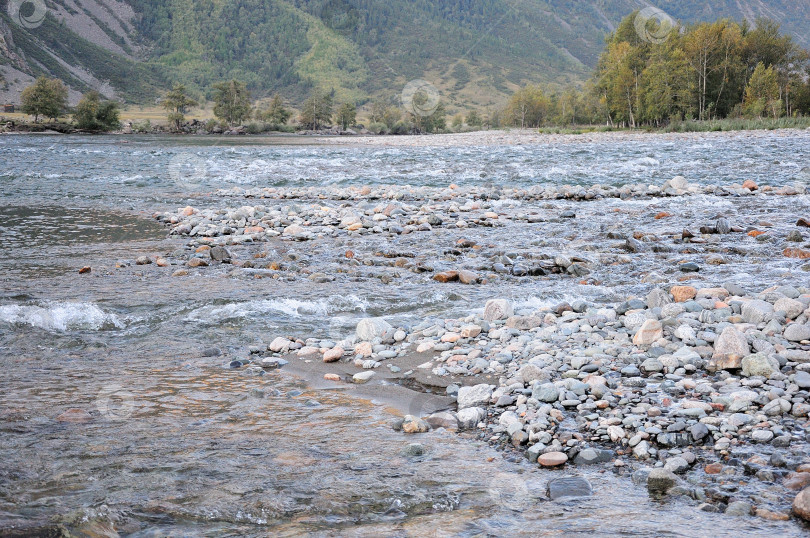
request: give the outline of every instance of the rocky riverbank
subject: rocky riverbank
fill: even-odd
[[[808,437],[810,402],[810,289],[807,285],[806,192],[804,185],[771,187],[747,181],[729,185],[694,185],[679,176],[661,185],[578,186],[413,188],[397,186],[228,189],[214,193],[203,208],[188,207],[154,216],[187,242],[185,249],[135,261],[139,265],[157,264],[179,277],[195,272],[225,273],[232,278],[268,278],[347,290],[356,282],[378,281],[383,285],[430,285],[439,290],[475,290],[466,314],[449,319],[427,315],[412,324],[374,318],[361,321],[351,336],[336,330],[328,338],[274,333],[230,366],[260,376],[267,369],[290,367],[322,384],[379,386],[394,383],[434,395],[408,401],[394,427],[408,434],[439,428],[472,433],[546,468],[602,465],[659,495],[680,495],[694,499],[695,509],[771,519],[806,518],[810,511]],[[516,301],[514,297],[539,285],[569,289],[569,300],[543,304]],[[597,294],[575,295],[588,287],[602,290]]]

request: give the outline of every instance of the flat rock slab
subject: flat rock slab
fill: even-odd
[[[552,500],[571,499],[589,497],[593,495],[593,490],[591,485],[588,480],[582,477],[575,476],[573,477],[564,477],[551,480],[548,484],[548,492],[549,496]]]

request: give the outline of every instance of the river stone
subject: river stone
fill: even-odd
[[[291,341],[285,338],[281,337],[276,337],[269,345],[267,350],[278,353],[284,353],[288,352],[292,343]]]
[[[572,498],[579,498],[592,496],[593,492],[592,486],[584,477],[565,477],[553,479],[548,484],[548,492],[549,496],[552,500],[556,500]]]
[[[678,477],[671,471],[664,468],[654,468],[649,473],[647,481],[647,488],[650,493],[659,494],[665,494],[678,483]]]
[[[369,381],[375,374],[372,370],[361,372],[353,375],[353,382],[357,384],[363,384]]]
[[[687,180],[682,176],[677,176],[672,179],[668,181],[670,187],[676,190],[680,190],[681,191],[689,189],[689,184]]]
[[[794,379],[794,383],[801,389],[806,389],[810,388],[810,373],[803,371],[798,371],[795,375]]]
[[[652,344],[663,337],[663,330],[660,321],[648,319],[643,324],[634,337],[633,341],[634,345],[643,346],[648,346]]]
[[[694,287],[688,286],[673,286],[670,291],[673,296],[676,303],[684,303],[691,300],[697,295],[697,291]]]
[[[667,304],[671,304],[672,300],[667,292],[659,288],[654,288],[648,295],[646,299],[646,303],[649,309],[661,308]]]
[[[755,442],[762,443],[766,443],[770,441],[774,438],[774,434],[771,430],[758,429],[760,430],[755,430],[751,433],[751,437]]]
[[[677,474],[681,474],[686,472],[689,468],[688,462],[683,458],[679,456],[675,456],[677,457],[672,457],[667,460],[664,467],[667,470]]]
[[[774,310],[785,312],[787,319],[795,319],[802,314],[805,309],[805,307],[803,303],[794,299],[785,297],[777,300],[774,306]]]
[[[742,317],[747,323],[758,324],[764,322],[773,313],[774,309],[773,305],[765,301],[759,300],[752,300],[743,304],[742,309]]]
[[[794,500],[792,508],[793,512],[796,516],[810,522],[810,487],[801,491]]]
[[[505,320],[514,314],[511,302],[504,299],[493,299],[486,302],[483,318],[486,321]]]
[[[738,413],[747,410],[753,401],[757,399],[758,395],[757,393],[749,390],[741,390],[730,393],[728,397],[731,401],[726,410],[731,413]],[[746,415],[744,416],[751,418],[750,416]]]
[[[708,366],[709,370],[713,371],[727,369],[736,369],[741,368],[742,358],[750,354],[750,348],[745,336],[732,326],[728,326],[723,331],[715,343],[713,356]]]
[[[556,386],[552,383],[546,383],[541,385],[533,390],[532,397],[544,403],[552,403],[557,401],[559,397],[559,392]]]
[[[422,433],[429,431],[430,427],[426,422],[419,418],[411,415],[405,415],[402,426],[402,431],[407,434]]]
[[[660,372],[664,369],[664,365],[658,358],[650,357],[644,361],[641,365],[641,369],[648,373],[656,373]]]
[[[609,462],[615,457],[615,453],[610,450],[602,450],[591,448],[586,448],[578,453],[573,462],[578,465],[588,465]]]
[[[472,429],[477,427],[478,423],[482,421],[486,416],[486,411],[479,407],[469,407],[458,411],[457,416],[459,427],[461,429]]]
[[[797,342],[805,340],[810,340],[810,325],[805,324],[805,325],[794,323],[786,327],[784,332],[784,336],[788,341]]]
[[[777,360],[762,353],[758,353],[745,357],[742,361],[742,375],[746,377],[763,376],[761,377],[769,378],[779,371],[779,365]]]
[[[495,387],[487,384],[480,384],[475,386],[471,386],[461,387],[458,392],[457,399],[459,409],[463,409],[473,407],[488,407],[492,394]]]
[[[366,318],[359,322],[356,328],[356,335],[359,340],[364,341],[370,341],[383,336],[388,331],[392,329],[392,327],[386,320],[379,318]]]
[[[555,467],[563,465],[569,460],[566,454],[562,452],[550,452],[540,455],[537,460],[537,461],[541,466],[546,467]]]
[[[743,501],[734,501],[729,503],[724,514],[732,516],[750,516],[752,512],[752,506],[750,503]]]

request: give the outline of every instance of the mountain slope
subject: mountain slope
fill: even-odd
[[[314,87],[334,90],[338,99],[362,101],[370,97],[395,99],[402,87],[411,79],[424,78],[435,84],[451,107],[496,105],[519,86],[530,82],[563,85],[586,79],[604,44],[604,37],[627,13],[650,4],[635,0],[303,0],[47,0],[48,13],[41,27],[27,29],[15,24],[7,12],[8,0],[0,0],[0,90],[5,80],[6,92],[0,98],[12,99],[30,77],[45,73],[63,78],[74,90],[101,89],[105,94],[134,102],[150,102],[173,82],[182,82],[203,96],[214,81],[230,78],[245,79],[256,97],[278,92],[298,102]],[[687,22],[728,16],[739,20],[767,16],[783,23],[802,46],[809,46],[810,0],[720,0],[712,2],[678,0],[661,3],[674,18]]]

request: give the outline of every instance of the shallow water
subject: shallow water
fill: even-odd
[[[435,432],[411,439],[390,430],[391,410],[331,389],[315,389],[283,371],[256,378],[226,367],[232,359],[246,356],[248,346],[283,334],[337,338],[351,331],[360,317],[380,315],[407,325],[428,317],[464,316],[493,296],[511,297],[520,311],[581,297],[597,302],[649,291],[639,276],[652,271],[673,273],[672,256],[648,254],[636,258],[633,268],[599,267],[588,284],[558,277],[504,281],[481,287],[443,286],[422,275],[402,274],[389,285],[376,278],[340,276],[334,284],[256,279],[256,272],[212,271],[174,280],[154,265],[115,267],[142,254],[168,253],[182,245],[148,217],[192,202],[196,206],[240,205],[240,199],[218,200],[209,192],[230,186],[363,185],[372,183],[441,186],[451,183],[529,186],[537,182],[584,184],[660,183],[680,173],[695,182],[728,184],[750,178],[775,186],[806,180],[810,135],[773,133],[757,140],[743,137],[701,142],[656,141],[464,148],[380,148],[259,145],[226,139],[16,136],[0,138],[0,235],[5,246],[0,271],[0,528],[63,521],[70,528],[103,530],[114,524],[119,533],[139,536],[304,534],[409,535],[484,535],[607,534],[697,536],[802,535],[798,525],[701,513],[690,500],[654,501],[625,475],[572,468],[592,480],[595,497],[567,503],[545,501],[545,482],[564,473],[540,470],[475,438]],[[622,229],[657,226],[656,234],[707,223],[720,212],[745,225],[767,220],[784,227],[808,206],[806,197],[739,200],[702,196],[680,199],[538,204],[533,209],[550,213],[544,225],[450,232],[440,238],[404,237],[391,244],[373,239],[299,245],[259,245],[255,249],[288,249],[316,270],[335,271],[343,250],[415,249],[440,270],[458,263],[441,252],[461,237],[498,243],[486,252],[515,251],[522,257],[568,250],[589,254],[585,246],[603,241],[605,214],[620,208]],[[753,277],[764,284],[807,281],[799,260],[779,258],[776,246],[751,241],[744,254],[726,253],[725,265],[708,267],[701,277],[706,283]],[[551,217],[569,207],[577,212],[577,229]],[[401,451],[410,441],[425,444],[426,455],[406,458]],[[663,210],[678,214],[678,223],[652,222],[649,216]],[[75,423],[57,420],[68,409],[84,410]],[[90,275],[77,274],[84,265],[94,267]],[[483,253],[472,265],[489,263]]]

